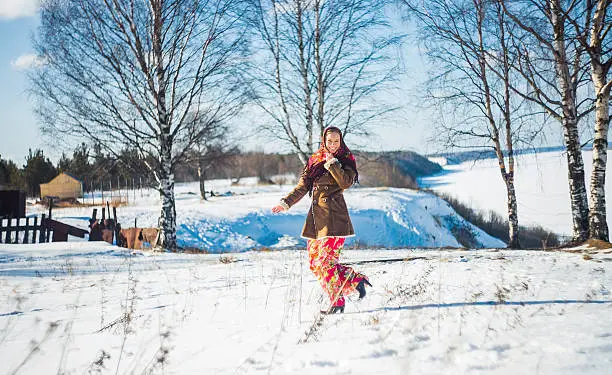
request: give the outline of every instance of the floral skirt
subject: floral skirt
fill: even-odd
[[[344,237],[325,237],[325,238],[314,240],[308,240],[307,246],[309,257],[310,268],[328,295],[331,302],[335,302],[334,306],[344,306],[344,296],[345,296],[355,291],[357,285],[365,276],[355,272],[352,268],[338,263],[338,260],[345,241]]]

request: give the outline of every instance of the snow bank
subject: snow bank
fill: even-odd
[[[203,202],[199,197],[197,183],[179,184],[176,189],[177,235],[180,246],[207,250],[211,252],[233,252],[265,247],[278,249],[304,247],[307,241],[300,236],[310,203],[310,197],[306,197],[287,212],[275,215],[270,210],[294,186],[259,186],[249,179],[244,179],[241,185],[232,186],[226,181],[214,181],[207,183],[208,189],[222,193]],[[355,230],[357,236],[347,239],[346,246],[373,247],[460,247],[464,246],[476,248],[491,247],[506,247],[503,242],[490,236],[461,217],[444,201],[429,193],[407,189],[383,188],[357,188],[346,190],[345,196]],[[133,226],[135,219],[139,227],[155,227],[159,213],[159,200],[155,192],[151,190],[143,197],[138,197],[129,205],[118,209],[119,221],[123,227]],[[64,208],[54,210],[54,218],[86,229],[91,208]]]

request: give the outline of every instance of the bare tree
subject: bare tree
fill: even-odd
[[[258,64],[252,71],[257,83],[254,88],[255,103],[272,119],[263,128],[289,144],[304,163],[313,151],[317,140],[326,126],[334,125],[342,129],[345,134],[368,134],[367,124],[393,110],[391,106],[375,102],[373,98],[377,92],[384,89],[398,74],[397,64],[389,58],[392,46],[401,42],[402,38],[392,33],[384,13],[387,1],[377,0],[253,0],[258,10],[253,21],[260,37],[258,44],[261,48],[258,58],[269,63]]]
[[[197,171],[199,182],[200,194],[203,200],[207,200],[205,183],[211,172],[216,172],[232,166],[233,158],[239,152],[237,148],[229,146],[222,138],[214,141],[199,145],[196,151]]]
[[[582,94],[588,83],[588,65],[585,60],[585,49],[572,31],[568,15],[577,13],[584,2],[578,1],[546,0],[518,0],[512,1],[498,0],[502,5],[506,14],[517,27],[513,36],[513,49],[519,55],[518,64],[514,66],[527,82],[526,88],[514,87],[513,91],[525,99],[538,105],[562,125],[568,164],[568,177],[573,226],[573,241],[583,241],[589,236],[589,212],[581,147],[579,136],[579,121],[593,110],[592,99]]]
[[[174,169],[177,162],[207,135],[205,129],[195,130],[198,124],[207,124],[201,118],[219,118],[230,114],[240,102],[240,76],[235,74],[236,62],[242,61],[241,2],[228,0],[47,0],[42,3],[41,24],[34,44],[46,63],[32,74],[33,90],[39,100],[39,112],[45,133],[60,137],[87,137],[114,154],[126,146],[139,151],[155,177],[162,204],[159,221],[162,247],[176,248],[176,215],[174,193]]]
[[[499,164],[500,174],[506,186],[506,197],[509,228],[509,248],[520,248],[518,212],[514,177],[515,167],[514,148],[517,143],[530,144],[540,129],[524,128],[522,118],[528,114],[524,101],[511,94],[511,87],[516,83],[517,77],[511,70],[515,57],[509,54],[508,45],[510,38],[504,13],[500,5],[490,1],[472,0],[431,0],[427,2],[404,0],[410,15],[418,21],[420,40],[424,41],[428,56],[432,62],[433,77],[428,81],[428,97],[432,99],[434,105],[453,114],[453,119],[446,124],[442,122],[439,127],[438,140],[452,148],[474,147],[479,148],[492,148]]]
[[[605,180],[607,164],[608,134],[610,117],[609,113],[610,91],[612,87],[612,80],[609,79],[610,69],[612,65],[612,36],[610,32],[612,25],[610,10],[611,0],[587,0],[579,12],[569,12],[565,15],[574,27],[577,38],[588,54],[592,81],[595,92],[595,116],[591,178],[590,182],[589,237],[600,240],[609,241],[609,232],[607,223],[605,189]]]

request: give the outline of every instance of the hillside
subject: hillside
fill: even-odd
[[[203,201],[198,197],[198,183],[177,184],[176,188],[177,210],[177,235],[180,246],[215,252],[232,252],[264,247],[280,249],[286,248],[305,247],[306,241],[299,236],[311,201],[306,197],[289,211],[278,215],[272,215],[271,209],[293,186],[256,185],[257,178],[242,179],[240,185],[231,185],[228,180],[215,180],[207,183],[210,188],[223,194]],[[408,189],[355,187],[346,191],[345,196],[357,236],[347,240],[347,246],[396,248],[401,247],[505,247],[504,243],[490,236],[459,217],[446,202],[431,194]],[[145,195],[118,209],[119,222],[125,227],[133,226],[135,219],[140,227],[156,226],[159,208],[159,197],[156,191],[148,190]],[[53,215],[55,219],[86,229],[92,208],[60,208],[54,210]],[[38,208],[42,214],[45,208]]]
[[[519,223],[523,225],[539,225],[558,234],[569,237],[572,231],[572,225],[567,174],[567,155],[560,150],[537,153],[525,153],[517,157],[515,171],[515,184],[518,207]],[[443,171],[438,174],[419,179],[419,184],[423,187],[433,189],[434,191],[448,194],[476,209],[486,212],[492,211],[503,217],[507,217],[505,184],[501,178],[497,159],[484,159],[477,161],[471,160],[455,164],[445,165]],[[583,159],[585,166],[585,180],[588,188],[592,167],[592,151],[583,151]],[[612,174],[606,173],[606,192],[609,197],[612,193]],[[607,199],[607,213],[612,212],[612,200]],[[609,161],[612,156],[609,150],[608,155]],[[443,163],[435,157],[435,161]]]
[[[418,189],[417,179],[423,177],[442,172],[442,166],[415,152],[409,151],[396,151],[394,152],[378,152],[374,153],[366,152],[361,152],[357,154],[360,174],[360,182],[362,186],[371,187],[377,187],[382,186]]]

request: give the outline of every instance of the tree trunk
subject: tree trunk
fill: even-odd
[[[275,62],[275,82],[285,120],[282,125],[292,145],[298,152],[300,159],[308,160],[308,156],[305,156],[306,153],[302,151],[298,139],[292,130],[291,119],[285,98],[283,87],[281,71],[281,53],[279,29],[279,23],[276,2],[272,1],[274,20],[274,46],[273,51]]]
[[[578,137],[577,122],[575,118],[563,118],[564,135],[564,139],[567,151],[568,169],[568,175],[573,225],[573,241],[578,242],[584,241],[588,238],[589,230],[589,210],[587,200],[583,161]]]
[[[564,20],[562,14],[562,10],[558,0],[550,2],[554,37],[555,63],[562,99],[563,114],[562,123],[564,134],[564,140],[567,152],[568,166],[568,175],[573,225],[573,241],[580,242],[587,240],[589,232],[589,212],[584,172],[584,166],[580,146],[578,127],[576,95],[576,91],[571,81],[565,44],[566,40]]]
[[[198,164],[198,168],[199,186],[201,197],[203,200],[207,200],[206,196],[205,185],[206,174],[204,169],[202,165],[203,161],[199,160]]]
[[[609,5],[606,1],[602,0],[597,2],[590,33],[590,43],[589,47],[591,67],[591,75],[596,94],[595,111],[595,128],[592,158],[592,173],[590,183],[590,189],[591,197],[589,219],[589,237],[609,242],[609,232],[607,222],[605,191],[605,185],[607,162],[607,155],[609,119],[610,82],[606,81],[610,67],[609,62],[602,62],[602,40],[607,12]]]
[[[159,188],[162,207],[159,220],[160,234],[160,245],[166,249],[173,250],[177,248],[176,235],[176,216],[174,190],[174,180],[172,158],[173,138],[171,134],[171,125],[166,103],[167,80],[162,46],[163,31],[162,2],[153,2],[153,53],[156,64],[157,94],[157,101],[156,105],[158,126],[159,132],[158,139],[160,172],[159,175]]]
[[[516,196],[514,182],[513,174],[509,173],[506,178],[507,198],[507,203],[509,228],[509,235],[508,248],[515,249],[520,248],[519,235],[518,213]]]
[[[314,6],[315,20],[315,31],[314,54],[314,58],[316,70],[317,86],[317,95],[318,105],[317,120],[319,128],[319,136],[323,135],[325,125],[324,116],[325,108],[324,110],[325,100],[325,87],[323,73],[323,69],[320,56],[321,41],[320,4],[320,0],[315,0]]]
[[[298,45],[300,65],[300,73],[302,76],[302,80],[304,95],[304,99],[306,122],[306,132],[307,136],[306,147],[307,151],[311,153],[314,152],[313,141],[313,110],[311,100],[311,93],[308,70],[305,58],[305,47],[303,37],[303,15],[302,0],[296,0],[297,9],[296,13],[296,17],[298,40]]]
[[[159,161],[159,193],[162,205],[159,219],[160,239],[160,246],[166,249],[171,250],[176,249],[176,203],[174,197],[174,174],[172,171],[172,138],[170,134],[170,125],[161,126]],[[168,121],[168,116],[162,112],[160,119]],[[165,96],[161,95],[160,100],[163,104]]]
[[[167,141],[162,144],[162,148],[160,158],[160,168],[159,189],[162,206],[159,220],[160,236],[160,245],[165,248],[171,250],[176,249],[177,245],[176,238],[176,216],[174,190],[174,176],[172,172],[171,157],[171,145]]]
[[[593,168],[590,183],[590,188],[591,200],[589,218],[589,237],[605,241],[609,241],[609,234],[607,222],[605,191],[605,182],[607,162],[608,131],[609,125],[609,105],[610,95],[609,84],[607,89],[604,88],[605,80],[605,76],[602,71],[601,66],[593,66],[592,73],[596,94],[597,92],[595,115],[595,130],[592,157]]]
[[[508,220],[509,224],[509,238],[508,247],[513,249],[520,248],[518,236],[519,231],[518,222],[518,215],[516,195],[514,184],[514,160],[511,133],[511,118],[509,112],[510,108],[509,85],[509,68],[507,64],[507,55],[504,55],[504,86],[505,90],[504,101],[504,105],[500,106],[504,115],[504,121],[506,129],[506,145],[508,149],[510,171],[506,171],[505,158],[501,144],[499,128],[496,122],[492,106],[492,95],[491,90],[487,76],[487,68],[484,38],[483,33],[483,27],[485,20],[485,4],[482,2],[478,2],[476,11],[479,40],[479,50],[478,61],[486,109],[486,113],[489,124],[489,129],[499,165],[501,176],[506,185],[507,191]],[[501,30],[503,30],[503,23],[499,23],[502,25]],[[506,47],[502,49],[506,52]]]

